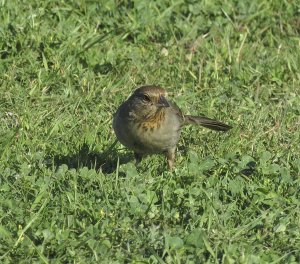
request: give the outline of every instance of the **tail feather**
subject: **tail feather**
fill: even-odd
[[[215,120],[205,117],[197,116],[185,115],[184,117],[185,121],[184,124],[195,124],[200,125],[207,128],[218,131],[227,131],[232,128],[232,127],[219,121]]]

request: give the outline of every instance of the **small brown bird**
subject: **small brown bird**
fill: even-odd
[[[166,91],[159,86],[147,85],[137,88],[129,98],[121,104],[114,116],[113,123],[113,127],[118,140],[126,147],[133,150],[137,163],[141,161],[143,156],[150,154],[164,154],[167,158],[169,170],[173,170],[176,146],[180,136],[182,126],[190,124],[196,124],[213,130],[222,131],[227,131],[232,127],[221,122],[205,117],[199,116],[183,115],[178,106],[174,103],[167,101],[166,96]]]

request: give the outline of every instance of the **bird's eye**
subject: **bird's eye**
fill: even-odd
[[[148,96],[150,95],[144,94],[142,95],[142,99],[144,102],[148,102],[147,103],[151,101],[150,97]]]

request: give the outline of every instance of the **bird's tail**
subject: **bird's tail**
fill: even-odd
[[[185,121],[184,122],[185,125],[190,124],[195,124],[200,125],[207,128],[218,131],[227,131],[232,128],[232,127],[219,121],[215,120],[205,117],[197,116],[185,115],[184,118]]]

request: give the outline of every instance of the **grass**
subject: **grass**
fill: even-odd
[[[295,1],[233,1],[66,1],[0,1],[0,137],[0,263],[274,263],[300,263],[300,204],[299,200],[300,148],[300,93],[299,4]],[[234,126],[230,132],[223,134],[196,127],[185,127],[179,144],[175,170],[168,173],[163,157],[153,156],[146,158],[137,169],[134,165],[132,153],[116,143],[111,124],[113,112],[135,87],[142,84],[158,84],[168,89],[171,98],[188,114],[202,114],[219,119]]]

